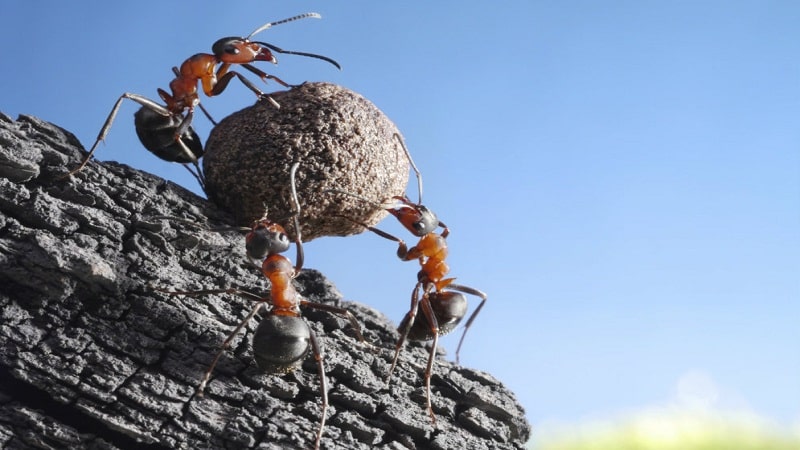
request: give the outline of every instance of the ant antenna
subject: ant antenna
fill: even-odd
[[[341,65],[334,60],[328,57],[321,55],[311,53],[295,51],[291,51],[282,49],[272,44],[260,41],[253,41],[253,42],[279,53],[286,54],[296,55],[314,58],[322,60],[334,65],[337,69],[341,70]]]
[[[289,22],[306,18],[321,18],[320,14],[312,12],[302,14],[281,20],[267,23],[261,26],[248,35],[245,39],[248,40],[253,36],[273,26]]]
[[[285,50],[269,43],[258,41],[253,41],[256,43],[279,53],[296,55],[320,59],[330,63],[341,70],[339,63],[332,59],[324,56],[310,53]],[[323,17],[319,13],[310,12],[285,19],[273,22],[266,23],[255,30],[244,39],[249,41],[251,37],[273,26],[281,24],[306,18],[319,18]]]
[[[295,225],[296,241],[301,243],[301,231],[298,218],[300,214],[300,206],[299,202],[296,188],[295,175],[300,163],[296,161],[292,166],[290,170],[290,181],[292,197],[295,205],[296,212],[294,216]]]
[[[397,139],[406,155],[409,162],[417,178],[418,184],[418,188],[419,200],[418,205],[421,205],[422,203],[423,183],[421,174],[414,162],[399,133],[395,133],[394,136]]]

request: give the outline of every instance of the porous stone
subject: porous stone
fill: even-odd
[[[9,176],[0,170],[0,447],[18,449],[65,448],[132,449],[311,448],[320,418],[320,382],[315,358],[308,356],[301,367],[288,375],[269,375],[257,370],[250,341],[259,318],[253,319],[223,353],[202,398],[195,395],[196,387],[223,340],[252,309],[253,301],[235,295],[169,296],[155,288],[181,290],[239,288],[267,296],[270,283],[244,256],[244,238],[229,215],[211,203],[170,182],[120,164],[92,162],[68,179],[60,178],[84,158],[85,152],[72,134],[29,115],[13,120],[0,113],[0,166],[22,168],[25,176]],[[383,380],[394,356],[395,324],[373,308],[345,300],[330,281],[316,270],[303,270],[294,281],[299,293],[310,301],[346,308],[355,316],[372,347],[358,343],[347,321],[325,311],[308,309],[302,314],[318,338],[323,351],[330,403],[321,448],[327,450],[400,449],[524,449],[531,428],[514,394],[489,375],[437,358],[431,383],[437,423],[433,425],[424,410],[423,369],[429,353],[420,343],[405,346],[389,384]],[[316,258],[324,265],[335,261]]]
[[[297,189],[302,212],[300,220],[305,241],[321,236],[343,236],[363,232],[364,228],[353,220],[372,226],[386,215],[378,203],[397,195],[403,195],[408,179],[409,163],[395,136],[399,131],[390,119],[372,103],[359,94],[338,85],[314,82],[270,94],[280,108],[265,100],[228,116],[216,125],[209,136],[203,161],[207,194],[210,200],[233,213],[240,225],[247,226],[264,215],[266,209],[274,222],[289,217],[293,209],[290,195],[289,168],[294,163],[300,163],[296,179]],[[372,202],[329,191],[336,190],[356,194]],[[289,220],[282,220],[293,237],[293,227]]]

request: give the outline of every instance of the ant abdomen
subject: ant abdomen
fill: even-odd
[[[182,163],[193,163],[203,156],[204,152],[202,142],[191,126],[180,136],[181,140],[195,157],[194,161],[188,158],[180,143],[176,138],[175,134],[184,119],[182,115],[162,115],[150,108],[142,106],[134,115],[136,132],[143,146],[158,157],[167,161]]]
[[[301,317],[274,315],[268,315],[260,322],[253,336],[252,342],[254,357],[259,368],[269,373],[288,373],[300,366],[311,347],[311,333],[308,325]]]
[[[444,335],[454,330],[466,314],[468,305],[466,297],[461,293],[453,291],[443,291],[439,292],[433,292],[429,294],[430,303],[437,321],[439,330],[438,335]],[[430,324],[422,311],[418,311],[417,316],[408,334],[408,339],[414,341],[426,341],[434,338]],[[399,326],[400,331],[407,325],[408,316],[406,316]]]

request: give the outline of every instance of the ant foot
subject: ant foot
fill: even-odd
[[[266,94],[262,94],[260,95],[259,96],[259,101],[269,101],[274,107],[279,108],[281,107],[280,104],[276,101],[270,96]]]

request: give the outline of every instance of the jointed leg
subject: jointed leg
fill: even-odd
[[[280,84],[285,87],[290,88],[295,86],[289,84],[284,81],[276,76],[268,74],[261,70],[250,64],[242,64],[242,68],[243,67],[261,78],[265,82],[270,79]]]
[[[117,100],[105,121],[103,126],[100,131],[96,140],[90,149],[88,154],[82,163],[75,169],[61,177],[62,179],[70,176],[79,171],[88,163],[100,142],[104,141],[122,104],[125,99],[129,99],[159,114],[169,117],[172,113],[163,106],[141,95],[130,93],[123,93]]]
[[[402,239],[384,231],[374,227],[370,226],[358,221],[352,219],[345,216],[338,216],[344,218],[352,222],[362,226],[368,230],[386,239],[391,240],[398,243],[397,255],[400,259],[405,261],[409,260],[408,255],[408,248],[406,243]]]
[[[400,337],[397,342],[395,348],[395,354],[391,365],[386,377],[387,384],[389,380],[398,360],[400,352],[409,332],[415,321],[419,303],[419,291],[422,283],[417,283],[412,293],[412,298],[411,307],[401,323],[406,325],[400,330]]]
[[[295,176],[299,163],[297,162],[290,167],[290,183],[293,202],[294,200],[294,211],[292,215],[294,221],[295,231],[296,257],[294,270],[295,276],[299,273],[303,266],[304,260],[304,256],[302,244],[301,229],[299,221],[299,216],[301,210],[297,193],[295,180]]]
[[[361,327],[355,316],[350,311],[346,309],[324,304],[302,300],[300,304],[301,307],[307,307],[325,311],[342,316],[348,320],[356,335],[359,341],[366,344],[366,342],[361,331]]]
[[[204,176],[197,161],[194,161],[193,164],[195,168],[193,169],[186,164],[182,164],[196,179],[200,185],[202,190],[205,192],[205,181]],[[188,150],[180,139],[178,140],[184,148],[184,150]]]
[[[208,290],[186,291],[170,291],[159,288],[153,288],[156,290],[171,295],[199,296],[213,294],[234,294],[257,302],[249,314],[237,326],[228,336],[223,342],[204,375],[198,387],[196,392],[198,396],[203,396],[203,392],[218,361],[223,353],[230,345],[233,339],[250,320],[258,313],[259,309],[264,306],[266,299],[249,292],[237,288]]]
[[[205,192],[205,180],[201,169],[198,162],[197,158],[182,140],[181,137],[190,127],[193,120],[193,116],[194,112],[192,108],[190,108],[178,127],[175,133],[175,140],[181,148],[185,157],[186,157],[191,161],[195,168],[193,171],[186,163],[184,166],[197,180],[204,192]]]
[[[458,344],[456,352],[456,362],[458,365],[459,361],[460,350],[464,340],[465,336],[468,330],[488,299],[488,295],[479,290],[466,286],[455,284],[449,284],[446,288],[473,295],[481,298],[482,300],[476,309],[470,316],[464,327],[464,330]]]
[[[319,426],[316,437],[314,450],[319,449],[322,435],[326,419],[328,406],[327,385],[323,357],[318,341],[314,332],[309,327],[312,350],[314,357],[318,364],[320,384],[320,394],[322,401],[322,408]]]
[[[170,295],[182,295],[192,297],[197,297],[205,295],[224,294],[229,294],[238,295],[249,300],[260,302],[265,301],[266,299],[253,293],[237,288],[219,289],[184,291],[172,291],[157,287],[151,286],[152,289]]]
[[[276,108],[280,108],[280,104],[259,89],[248,79],[237,72],[231,71],[226,73],[221,77],[219,78],[217,83],[212,90],[210,96],[215,96],[221,94],[227,86],[231,79],[235,76],[249,89],[255,93],[260,99],[268,99]]]
[[[429,298],[428,293],[426,292],[421,302],[423,313],[431,326],[431,334],[433,335],[433,339],[425,372],[426,400],[426,409],[433,423],[436,424],[436,419],[432,409],[431,398],[431,378],[439,334],[438,322],[433,311]]]
[[[259,302],[251,311],[238,325],[229,335],[221,345],[212,362],[205,373],[203,378],[197,389],[197,395],[202,397],[206,385],[209,380],[212,373],[220,358],[223,353],[229,346],[236,334],[256,315],[260,308],[264,306],[264,302]]]

